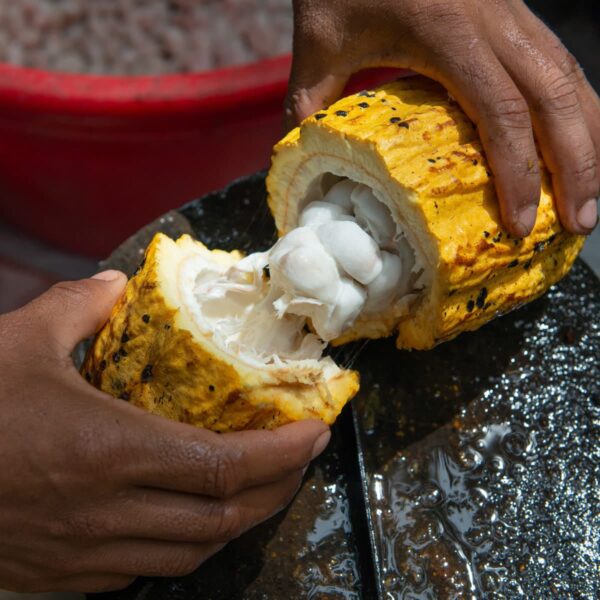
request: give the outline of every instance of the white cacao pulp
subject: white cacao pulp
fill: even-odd
[[[352,326],[361,315],[368,317],[387,310],[411,292],[412,273],[415,269],[415,257],[399,226],[395,223],[388,206],[378,199],[370,188],[343,178],[330,188],[321,199],[310,202],[299,215],[297,228],[285,235],[267,252],[252,254],[221,274],[212,273],[196,280],[195,294],[202,309],[203,318],[210,321],[211,329],[226,349],[241,352],[261,362],[277,362],[289,360],[308,360],[320,358],[325,342],[335,339]],[[315,334],[304,330],[308,320]]]

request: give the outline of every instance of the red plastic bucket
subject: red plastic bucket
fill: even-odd
[[[268,167],[272,147],[281,134],[282,110],[291,58],[287,56],[245,66],[203,73],[139,77],[117,77],[62,74],[0,65],[0,219],[61,248],[96,256],[104,256],[134,231],[160,214],[206,192],[221,187],[234,178]],[[363,73],[353,81],[353,88],[368,87],[389,78],[398,71],[383,70]]]

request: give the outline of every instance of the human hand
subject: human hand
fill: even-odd
[[[437,80],[446,87],[477,126],[495,181],[503,222],[511,234],[518,237],[526,236],[534,226],[541,185],[534,136],[535,132],[545,162],[552,176],[559,217],[565,228],[574,233],[589,234],[597,222],[597,199],[600,189],[600,101],[577,62],[550,30],[519,0],[295,0],[294,57],[286,107],[287,123],[292,125],[339,98],[351,74],[368,67],[388,66],[409,68]]]
[[[60,284],[20,310],[0,317],[0,587],[17,591],[99,591],[124,587],[136,576],[175,576],[189,573],[233,538],[282,509],[298,490],[305,465],[323,450],[329,439],[329,429],[320,422],[308,421],[286,426],[274,431],[251,431],[221,435],[157,417],[104,394],[87,384],[75,368],[69,355],[76,344],[102,326],[124,286],[125,276],[113,271],[88,280]]]

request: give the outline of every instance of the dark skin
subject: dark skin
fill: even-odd
[[[177,576],[190,572],[236,536],[280,510],[295,494],[307,463],[324,449],[331,435],[324,424],[312,421],[287,426],[273,432],[248,432],[219,435],[155,417],[95,390],[78,375],[69,356],[76,343],[94,332],[104,322],[124,286],[125,276],[111,271],[96,279],[60,284],[19,311],[0,316],[0,578],[0,588],[22,591],[100,591],[124,587],[137,575]],[[351,73],[370,66],[408,67],[442,82],[477,124],[495,179],[504,222],[513,236],[527,235],[533,226],[540,189],[534,134],[551,172],[561,221],[569,231],[588,234],[597,222],[596,200],[600,185],[597,162],[600,155],[600,102],[574,59],[551,32],[517,0],[295,0],[295,49],[286,113],[289,126],[338,99]]]
[[[578,64],[552,32],[518,0],[295,0],[294,58],[286,109],[288,124],[292,125],[339,98],[350,76],[363,68],[385,66],[409,68],[442,82],[477,126],[494,176],[504,224],[512,235],[519,237],[529,234],[534,224],[541,185],[534,136],[552,176],[560,220],[566,229],[574,233],[589,234],[597,223],[597,200],[600,190],[600,101]]]
[[[192,571],[231,540],[282,509],[294,497],[308,463],[326,447],[330,434],[325,424],[313,420],[286,426],[276,431],[251,431],[221,435],[157,417],[102,393],[86,383],[75,369],[69,354],[77,343],[94,332],[106,319],[125,284],[125,275],[110,271],[95,279],[60,284],[19,311],[0,316],[0,397],[2,401],[0,423],[0,588],[18,591],[100,591],[125,587],[137,576],[179,576]]]

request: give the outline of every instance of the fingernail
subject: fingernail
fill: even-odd
[[[537,213],[537,205],[530,205],[520,211],[518,217],[518,221],[516,225],[520,235],[525,236],[529,234],[532,230],[535,224]]]
[[[597,207],[597,200],[593,198],[586,201],[584,205],[579,210],[577,214],[577,220],[580,226],[585,229],[590,230],[596,226],[598,218]]]
[[[323,452],[327,446],[331,437],[331,433],[328,429],[327,431],[320,435],[317,439],[313,447],[311,458],[312,461]]]
[[[113,281],[120,277],[121,275],[120,271],[114,270],[108,270],[106,271],[100,272],[92,276],[91,279],[100,280],[108,282]]]

